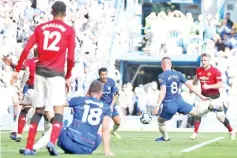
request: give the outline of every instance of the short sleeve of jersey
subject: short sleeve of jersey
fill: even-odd
[[[187,81],[187,79],[183,76],[185,75],[180,72],[179,73],[179,76],[182,83],[186,83]]]
[[[213,74],[215,74],[215,78],[217,82],[222,82],[222,75],[220,71],[216,69],[215,73]]]
[[[112,80],[112,93],[114,94],[118,93],[118,89],[116,85],[114,80]]]
[[[166,80],[164,76],[165,75],[160,75],[159,74],[158,79],[160,86],[164,86],[165,85],[166,87]]]

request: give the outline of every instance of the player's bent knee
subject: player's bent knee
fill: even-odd
[[[224,123],[225,119],[226,120],[224,115],[219,115],[219,117],[217,113],[217,118],[220,122]]]
[[[63,115],[59,113],[56,113],[54,118],[53,121],[54,122],[62,123],[63,121]]]
[[[30,109],[31,108],[26,107],[25,109],[25,107],[21,110],[20,115],[26,115]]]
[[[121,118],[118,116],[116,116],[112,118],[114,122],[115,125],[119,126],[121,121]]]
[[[158,117],[157,122],[158,120],[158,124],[162,124],[165,123],[166,120],[161,117]]]
[[[35,111],[35,113],[39,113],[43,115],[44,113],[44,107],[39,107],[41,108],[36,108]]]
[[[165,126],[167,124],[163,123],[159,123],[158,121],[158,126],[161,127]]]
[[[63,114],[64,112],[64,106],[63,105],[61,106],[54,106],[54,113],[56,113]]]

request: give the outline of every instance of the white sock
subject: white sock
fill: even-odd
[[[52,133],[52,125],[49,130],[45,133],[43,137],[42,137],[34,144],[33,149],[38,150],[46,146],[50,139],[51,131]]]
[[[163,136],[165,140],[168,140],[169,138],[168,133],[166,128],[165,123],[158,123],[159,129],[159,130]]]
[[[113,132],[116,132],[118,130],[119,126],[119,125],[114,124],[113,128]]]

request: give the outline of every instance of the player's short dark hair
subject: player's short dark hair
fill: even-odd
[[[171,62],[171,58],[169,57],[164,57],[163,56],[162,61],[166,60],[170,60]]]
[[[105,67],[99,69],[99,76],[101,72],[108,72],[107,68],[103,68]]]
[[[92,82],[89,88],[89,93],[97,93],[103,90],[103,85],[100,81],[96,80]]]
[[[210,58],[211,57],[210,54],[206,53],[202,53],[201,56],[202,57],[209,57]]]
[[[65,14],[66,10],[66,6],[64,2],[60,1],[56,1],[52,6],[52,15],[55,16],[63,16]]]

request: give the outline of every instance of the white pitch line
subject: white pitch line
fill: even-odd
[[[189,152],[195,150],[204,146],[211,143],[215,142],[219,140],[224,139],[224,137],[219,137],[215,139],[214,139],[204,142],[201,143],[193,146],[180,151],[181,152]]]

